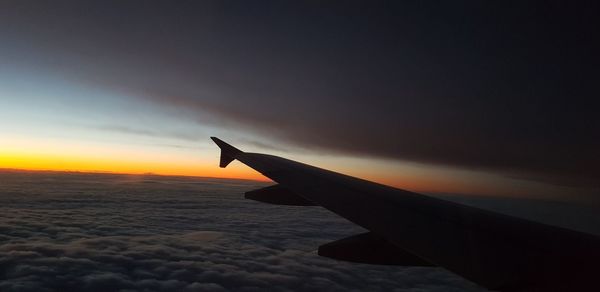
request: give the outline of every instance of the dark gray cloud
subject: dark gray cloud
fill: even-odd
[[[477,286],[440,268],[385,267],[345,263],[316,256],[316,248],[321,244],[360,232],[359,228],[320,208],[298,208],[266,205],[241,199],[242,191],[263,186],[263,183],[231,180],[172,177],[71,173],[30,173],[2,171],[0,178],[0,291],[236,291],[480,291]]]
[[[595,7],[558,1],[506,3],[453,2],[440,4],[377,1],[332,3],[307,2],[291,4],[276,2],[181,2],[177,5],[165,2],[147,2],[66,4],[57,1],[44,7],[23,2],[7,4],[0,8],[1,31],[10,41],[2,45],[7,62],[48,68],[70,78],[132,93],[178,108],[206,123],[252,131],[266,137],[324,151],[333,151],[495,171],[509,175],[560,184],[598,187],[600,158],[597,75],[598,55]]]

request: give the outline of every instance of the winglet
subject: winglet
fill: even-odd
[[[242,153],[244,152],[240,150],[221,140],[215,137],[211,137],[211,138],[217,145],[221,150],[220,161],[219,167],[224,168],[237,157],[237,155]]]

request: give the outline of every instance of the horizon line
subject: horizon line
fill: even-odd
[[[113,171],[93,170],[67,170],[45,169],[37,169],[15,168],[6,168],[0,167],[0,173],[5,172],[52,172],[57,173],[90,174],[124,175],[137,176],[143,175],[148,176],[177,177],[194,178],[214,179],[231,180],[251,181],[256,182],[273,182],[267,179],[263,180],[245,178],[229,177],[203,176],[195,175],[173,174],[163,174],[151,172],[138,173],[120,172]]]

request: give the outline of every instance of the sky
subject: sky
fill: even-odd
[[[217,169],[218,150],[208,138],[214,135],[244,150],[274,154],[414,191],[482,195],[557,198],[565,200],[597,200],[600,196],[600,122],[598,116],[598,45],[594,4],[547,1],[488,3],[461,1],[451,3],[372,1],[365,2],[197,1],[0,1],[0,168],[146,173],[265,179],[236,162],[226,170]]]

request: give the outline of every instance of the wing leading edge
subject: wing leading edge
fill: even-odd
[[[265,202],[307,206],[319,205],[370,231],[368,235],[359,235],[323,246],[319,253],[326,256],[358,262],[381,258],[381,254],[372,254],[372,249],[391,250],[388,246],[399,248],[395,253],[408,264],[441,266],[489,289],[508,291],[570,291],[588,289],[599,286],[596,282],[596,267],[600,258],[600,239],[596,236],[492,212],[374,183],[271,155],[244,152],[214,137],[210,137],[221,149],[220,167],[225,167],[233,160],[238,160],[278,183],[275,189],[250,195]],[[403,264],[402,260],[382,263],[386,264]],[[281,199],[275,198],[279,194],[283,194]],[[365,253],[363,257],[353,253]]]

